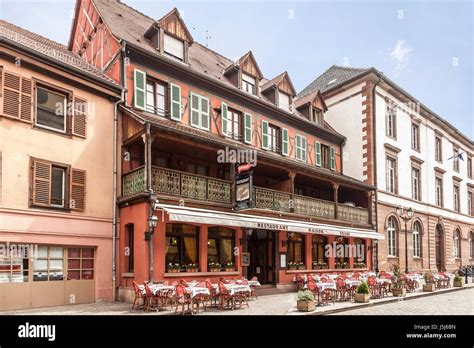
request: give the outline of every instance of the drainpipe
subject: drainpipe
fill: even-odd
[[[376,232],[378,232],[378,197],[377,174],[377,152],[376,129],[376,87],[381,83],[383,83],[382,74],[381,72],[378,80],[375,84],[372,89],[372,101],[373,123],[373,127],[372,132],[374,147],[374,154],[373,158],[374,164],[374,186],[376,187],[375,194],[376,207],[375,212],[375,218]],[[377,274],[379,270],[378,249],[379,247],[377,242],[376,249],[376,261],[375,270]]]

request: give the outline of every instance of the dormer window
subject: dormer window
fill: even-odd
[[[164,36],[164,53],[178,59],[182,61],[184,61],[184,43],[183,41],[169,35],[165,33]]]
[[[312,117],[313,117],[312,121],[319,125],[323,125],[324,123],[324,115],[323,111],[315,108],[313,108],[313,110]]]
[[[287,94],[280,91],[278,91],[278,106],[283,109],[289,111],[290,111],[290,96]]]
[[[251,76],[244,73],[242,73],[242,90],[249,94],[256,95],[256,82],[255,78]]]

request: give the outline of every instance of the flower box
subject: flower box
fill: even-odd
[[[370,294],[359,293],[355,293],[354,296],[354,298],[355,302],[362,303],[366,303],[370,301]]]
[[[291,270],[296,270],[299,269],[295,266],[289,266],[288,269]]]
[[[225,271],[228,272],[232,272],[236,269],[232,268],[226,268]]]
[[[222,270],[219,268],[212,268],[211,267],[210,272],[219,272]]]
[[[301,270],[305,270],[306,268],[306,266],[298,266],[298,268],[296,269]]]
[[[406,289],[404,288],[392,288],[392,293],[394,297],[402,297],[406,296]]]
[[[313,311],[316,309],[316,305],[315,301],[301,300],[297,300],[297,307],[298,311],[309,312]]]
[[[180,271],[180,269],[168,269],[167,272],[170,273],[179,273]]]
[[[463,285],[462,280],[454,280],[453,282],[453,286],[456,287],[463,287]]]
[[[429,284],[424,284],[423,287],[423,292],[434,292],[435,290],[435,284],[431,283]]]
[[[198,269],[196,268],[187,268],[186,271],[190,273],[193,272],[198,272]]]

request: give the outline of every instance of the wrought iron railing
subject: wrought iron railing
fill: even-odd
[[[369,213],[368,209],[341,204],[338,204],[337,209],[337,215],[338,219],[352,222],[361,224],[369,224]]]
[[[334,219],[335,217],[335,207],[334,202],[327,201],[309,197],[294,195],[294,212],[299,214],[306,215],[321,217],[325,218]]]
[[[291,194],[289,193],[258,187],[254,187],[253,194],[253,199],[255,208],[266,209],[285,212],[290,212],[291,210],[290,202],[291,198]]]

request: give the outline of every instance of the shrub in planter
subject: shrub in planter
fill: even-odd
[[[369,290],[368,286],[366,282],[362,282],[357,288],[354,297],[355,302],[362,303],[364,303],[369,302],[370,298]]]
[[[425,283],[423,286],[423,291],[426,292],[431,292],[435,291],[435,284],[434,277],[433,273],[428,271],[423,276]]]
[[[456,273],[454,278],[453,285],[455,287],[463,287],[462,278],[457,274]]]
[[[297,267],[299,270],[303,270],[307,268],[306,267],[304,263],[303,262],[299,262],[297,265]]]
[[[398,264],[394,264],[392,267],[393,276],[392,277],[392,295],[396,297],[404,296],[406,295],[405,280],[401,273],[400,268]]]
[[[298,291],[297,300],[297,309],[300,311],[308,312],[313,311],[316,309],[315,303],[314,296],[312,292],[308,290],[303,290],[305,291]]]
[[[189,272],[198,272],[198,265],[193,263],[189,263],[191,264],[185,265],[185,268],[188,273]]]

